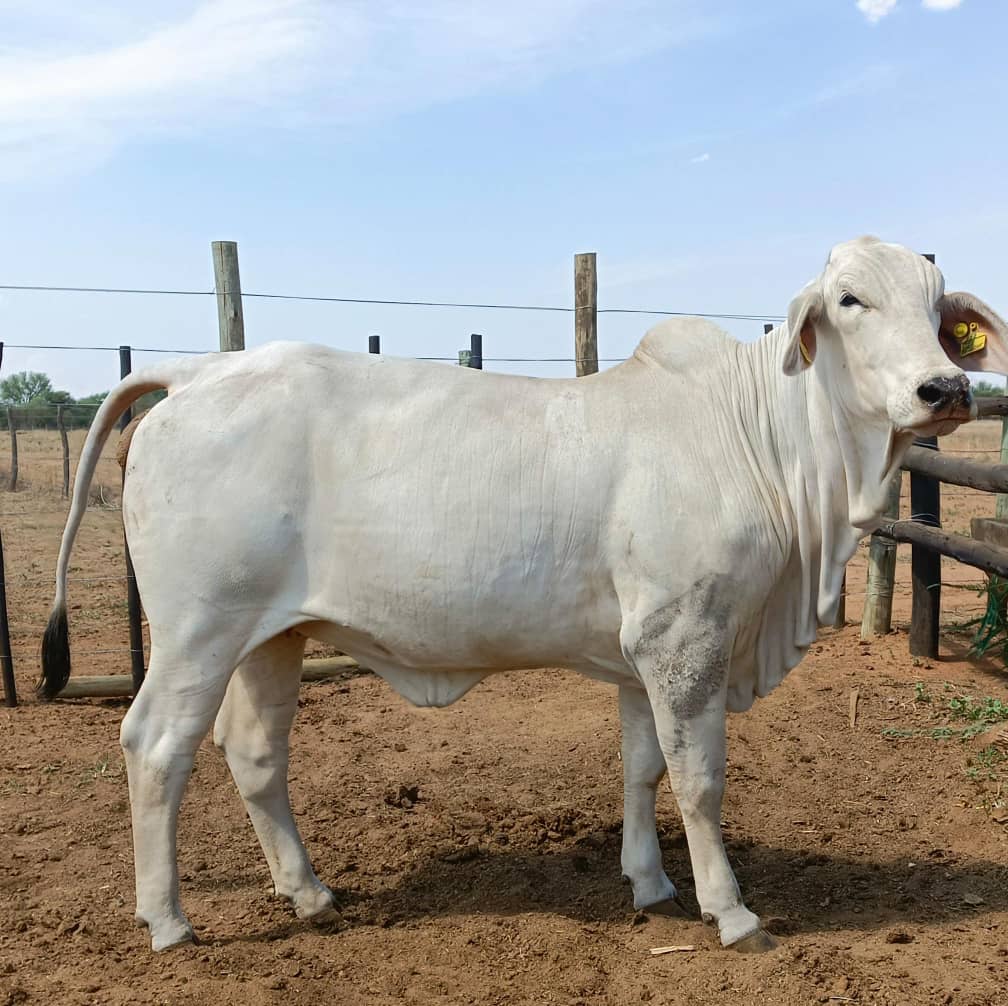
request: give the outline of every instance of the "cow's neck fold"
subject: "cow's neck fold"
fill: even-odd
[[[816,624],[832,624],[841,594],[844,570],[861,537],[879,525],[889,480],[900,465],[906,446],[906,438],[896,438],[889,423],[873,425],[851,415],[830,385],[827,370],[814,364],[797,377],[785,376],[782,363],[789,338],[786,323],[750,347],[749,358],[772,421],[768,426],[779,465],[780,489],[790,506],[789,528],[794,558],[801,560],[804,620],[798,635],[805,646],[814,639]]]

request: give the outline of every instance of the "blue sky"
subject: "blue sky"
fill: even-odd
[[[509,3],[451,0],[153,0],[145,4],[61,0],[35,5],[0,1],[0,283],[211,289],[210,241],[238,240],[244,290],[356,297],[571,305],[573,253],[598,251],[600,306],[780,315],[801,285],[819,270],[832,244],[866,232],[936,253],[951,287],[971,290],[1008,313],[1007,61],[1008,6],[996,0],[724,0],[513,0]],[[394,354],[453,356],[473,331],[483,332],[486,356],[571,357],[570,315],[250,301],[246,303],[247,345],[299,338],[359,350],[374,332]],[[211,297],[152,297],[0,291],[0,338],[9,343],[216,348],[216,307]],[[39,368],[76,396],[107,387],[119,372],[114,354],[5,350],[2,372]],[[602,315],[599,350],[604,357],[626,356],[654,318]],[[488,368],[555,376],[573,373],[570,364],[487,364]],[[758,336],[758,322],[725,323],[740,339]]]

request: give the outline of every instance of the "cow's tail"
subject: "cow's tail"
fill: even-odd
[[[202,361],[195,359],[155,365],[128,377],[109,393],[98,409],[88,432],[77,467],[71,506],[63,535],[57,564],[55,599],[43,637],[41,652],[41,676],[36,686],[36,695],[47,701],[56,697],[66,684],[70,675],[70,659],[67,610],[67,574],[72,547],[87,505],[89,488],[104,445],[122,413],[144,394],[163,389],[171,393],[189,382]]]

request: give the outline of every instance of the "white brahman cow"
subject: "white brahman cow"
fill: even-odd
[[[618,685],[625,787],[622,863],[637,908],[661,911],[677,901],[676,889],[663,870],[655,819],[656,786],[667,769],[684,821],[700,909],[726,945],[754,951],[773,944],[741,897],[720,836],[727,711],[744,711],[778,684],[835,614],[845,565],[863,535],[878,525],[888,482],[915,436],[949,432],[971,416],[970,386],[963,370],[1008,370],[1008,328],[988,307],[969,294],[945,294],[941,271],[906,248],[865,238],[835,247],[823,272],[790,303],[787,322],[756,343],[740,344],[706,321],[682,318],[653,328],[626,363],[586,379],[555,380],[499,375],[299,344],[159,364],[125,379],[101,404],[84,446],[58,561],[55,606],[43,644],[42,696],[55,697],[70,674],[65,577],[96,462],[117,417],[142,394],[163,387],[169,395],[139,423],[128,458],[122,512],[152,639],[147,679],[121,724],[133,820],[137,917],[158,951],[193,938],[180,904],[176,855],[176,817],[197,748],[210,727],[224,752],[268,861],[276,889],[304,920],[333,917],[333,894],[316,878],[292,817],[287,789],[288,735],[296,708],[304,639],[325,640],[373,669],[410,702],[426,707],[450,704],[488,675],[513,669],[560,665]]]

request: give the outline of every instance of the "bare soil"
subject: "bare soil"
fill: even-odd
[[[23,433],[20,440],[22,489],[0,499],[20,708],[0,710],[0,1006],[18,1003],[174,1004],[403,1003],[780,1003],[1003,1004],[1008,1001],[1008,767],[990,745],[1004,723],[965,741],[953,698],[1008,700],[1008,673],[994,660],[968,660],[969,634],[958,626],[983,611],[979,573],[945,561],[943,656],[933,663],[908,656],[909,554],[900,553],[895,632],[864,644],[857,639],[865,574],[863,549],[848,569],[848,626],[824,633],[806,660],[773,695],[729,722],[729,785],[723,816],[728,850],[749,905],[780,935],[781,949],[755,958],[724,951],[700,920],[636,916],[619,875],[621,772],[615,690],[558,670],[524,672],[491,679],[447,711],[413,710],[371,675],[304,686],[293,737],[291,784],[295,811],[318,872],[337,892],[344,920],[326,931],[307,927],[271,896],[268,871],[222,758],[209,742],[201,749],[181,817],[179,848],[184,903],[201,943],[155,957],[133,922],[133,883],[127,788],[117,733],[125,702],[82,700],[40,705],[30,696],[66,505],[60,498],[59,442],[53,433]],[[77,674],[129,671],[117,474],[112,444],[74,554],[71,623]],[[688,854],[674,800],[662,787],[658,822],[668,871],[695,912]],[[992,513],[992,497],[951,487],[945,494],[946,527],[965,531],[971,516]],[[942,446],[993,460],[1000,431],[992,422],[960,431]],[[656,958],[648,950],[665,944],[694,947]]]

